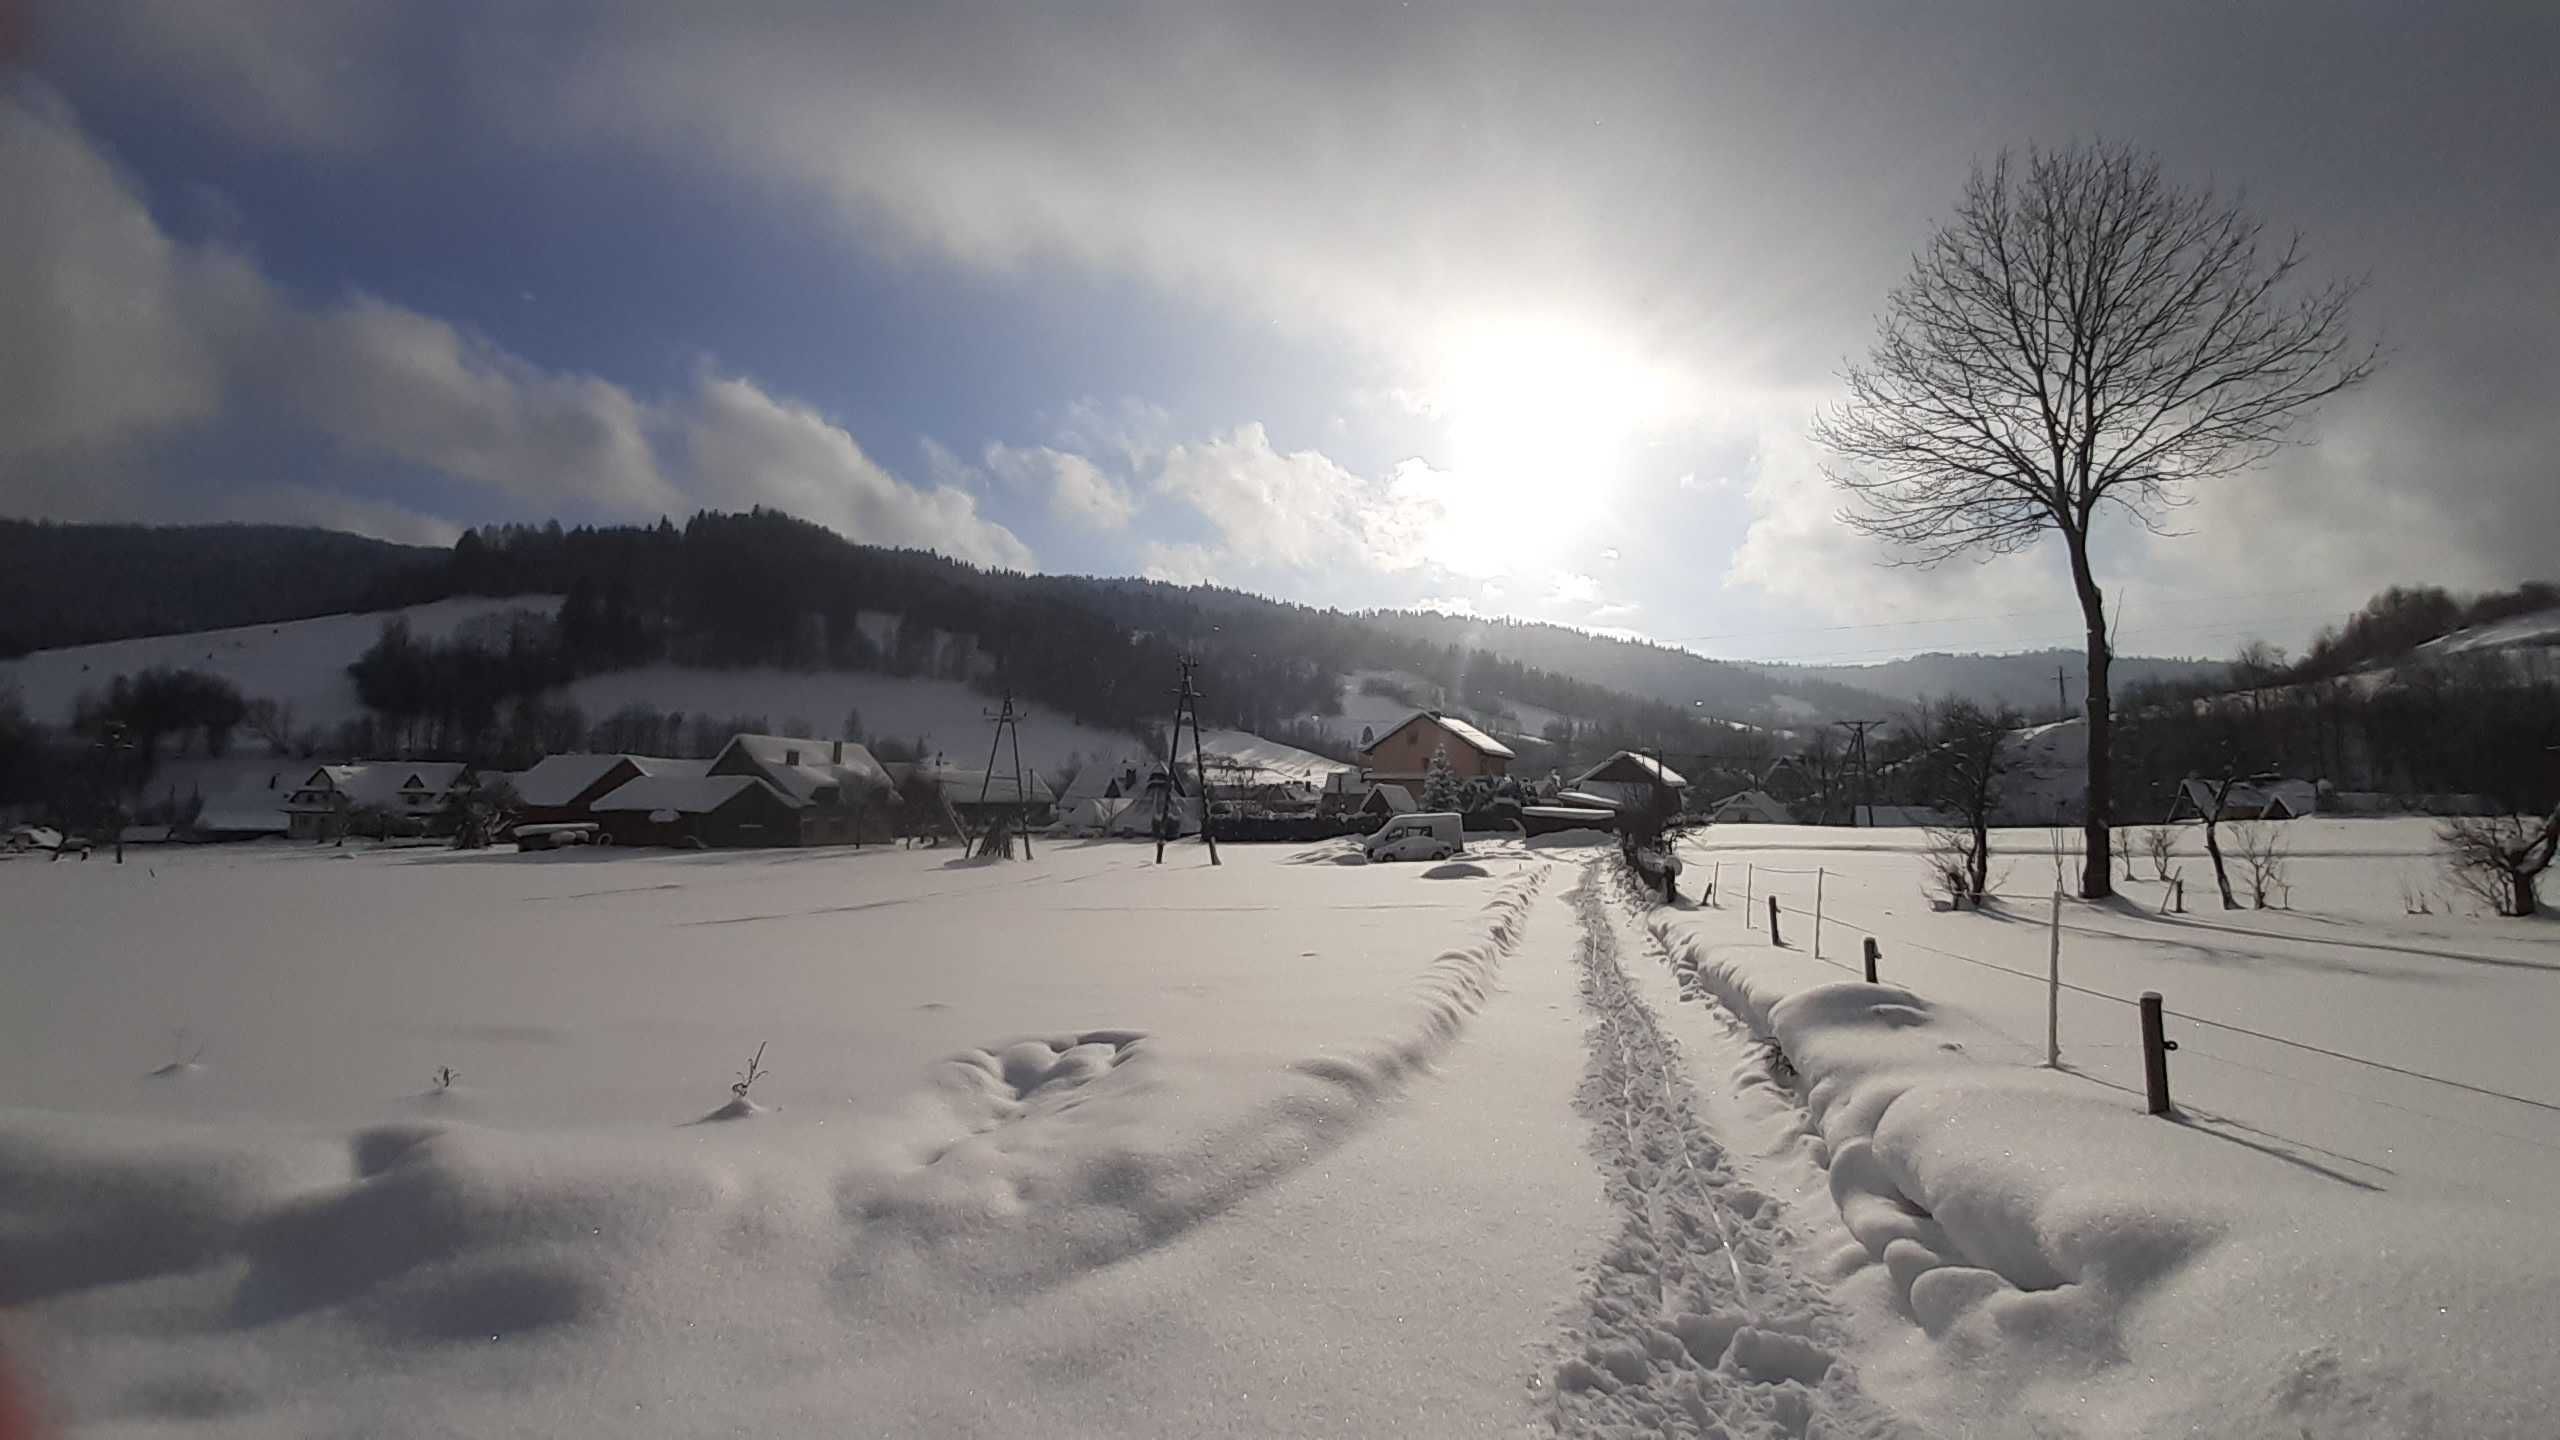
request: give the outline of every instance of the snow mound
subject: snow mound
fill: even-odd
[[[1828,1157],[1831,1195],[1858,1248],[1848,1270],[1873,1276],[1928,1339],[1899,1381],[1934,1393],[1958,1427],[1976,1433],[2174,1434],[2541,1435],[2560,1389],[2542,1355],[2560,1320],[2560,1265],[2515,1236],[2516,1215],[2439,1200],[2377,1204],[2372,1185],[2223,1131],[2144,1115],[2139,1098],[2064,1072],[1982,1062],[1967,1052],[2002,1053],[2006,1041],[1910,989],[1850,982],[1801,953],[1713,941],[1698,932],[1699,913],[1659,910],[1650,922],[1687,991],[1720,1004],[1792,1064],[1805,1113]]]

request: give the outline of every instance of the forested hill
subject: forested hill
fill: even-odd
[[[261,525],[144,526],[134,525],[71,525],[0,519],[0,656],[149,635],[277,622],[324,614],[389,608],[440,597],[447,553],[314,528]]]
[[[1281,736],[1337,709],[1347,678],[1364,671],[1405,671],[1454,706],[1488,712],[1530,706],[1579,718],[1593,739],[1697,748],[1715,718],[1779,725],[1874,709],[1876,697],[1832,685],[1781,683],[1751,668],[1554,627],[1386,612],[1347,613],[1291,604],[1217,587],[989,571],[927,552],[861,545],[775,511],[636,527],[502,527],[466,532],[450,551],[421,551],[319,531],[240,527],[11,527],[66,599],[61,609],[34,612],[21,648],[284,619],[465,595],[567,594],[549,638],[514,637],[504,659],[409,647],[370,668],[367,682],[405,707],[434,697],[463,711],[443,720],[469,734],[492,703],[575,676],[662,660],[709,667],[842,668],[1002,683],[1088,723],[1123,729],[1150,726],[1164,713],[1178,655],[1204,659],[1209,721]],[[72,601],[102,587],[118,595],[115,608],[74,625]]]

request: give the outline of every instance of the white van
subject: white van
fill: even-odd
[[[1463,851],[1462,816],[1455,812],[1415,812],[1392,817],[1363,843],[1365,857],[1372,862],[1403,860],[1441,860]]]

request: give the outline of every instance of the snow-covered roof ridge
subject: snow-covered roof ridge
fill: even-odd
[[[1629,750],[1620,750],[1574,778],[1571,783],[1576,786],[1597,780],[1650,780],[1666,786],[1683,787],[1688,783],[1685,778],[1653,757]]]
[[[1448,735],[1484,755],[1506,759],[1516,758],[1516,752],[1465,720],[1439,710],[1417,709],[1396,725],[1377,735],[1371,749],[1381,748],[1390,737],[1419,722],[1431,721]]]
[[[810,802],[781,791],[752,775],[643,776],[625,783],[594,802],[590,808],[598,812],[650,812],[665,810],[685,814],[706,813],[729,801],[742,791],[753,788],[767,790],[783,805],[798,810]]]
[[[627,759],[621,754],[572,752],[544,756],[512,781],[519,799],[528,806],[565,806]]]

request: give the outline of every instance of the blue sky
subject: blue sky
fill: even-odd
[[[35,202],[0,218],[0,311],[26,341],[0,362],[0,512],[72,519],[285,519],[439,542],[467,523],[623,519],[773,503],[855,535],[1017,567],[1214,580],[1320,604],[1441,606],[1625,630],[1729,655],[1816,659],[2071,642],[2077,628],[2050,553],[1917,573],[1840,527],[1802,431],[1907,255],[1980,155],[2095,133],[2144,142],[2193,182],[2241,186],[2273,222],[2306,230],[2322,268],[2373,276],[2364,319],[2394,347],[2386,378],[2333,409],[2305,447],[2198,496],[2180,537],[2112,536],[2104,548],[2133,649],[2220,655],[2253,633],[2290,644],[2385,583],[2506,584],[2547,566],[2560,536],[2549,244],[2560,181],[2527,164],[2556,138],[2536,66],[2560,28],[2541,7],[2158,7],[1950,6],[1924,14],[1845,7],[854,7],[192,5],[36,5],[0,97],[0,179]]]

